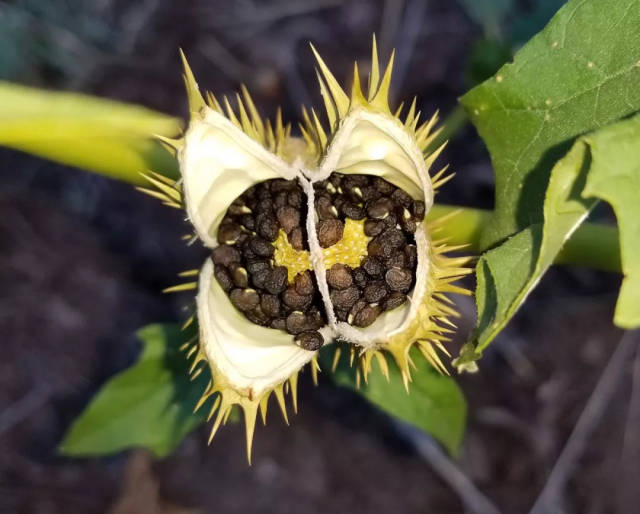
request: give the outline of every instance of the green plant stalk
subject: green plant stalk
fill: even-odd
[[[583,266],[594,269],[621,273],[621,267],[618,228],[597,223],[584,223],[575,232],[566,243],[554,262],[556,264],[565,264]],[[491,211],[487,210],[453,206],[451,205],[437,204],[432,207],[427,217],[428,220],[434,220],[444,216],[450,216],[437,236],[446,238],[449,245],[467,245],[469,250],[475,254],[479,254],[484,250],[480,245],[480,235],[482,227],[490,221]]]

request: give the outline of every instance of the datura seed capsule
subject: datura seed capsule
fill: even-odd
[[[157,174],[146,175],[156,190],[144,190],[173,206],[184,207],[198,239],[212,252],[198,273],[198,281],[169,289],[182,290],[197,286],[196,309],[200,340],[193,348],[193,373],[199,373],[203,363],[209,366],[213,377],[198,406],[214,397],[210,418],[215,416],[211,438],[236,404],[244,410],[249,456],[258,409],[264,421],[269,398],[273,392],[287,421],[286,395],[290,395],[296,411],[296,388],[298,373],[309,362],[315,379],[318,371],[317,354],[321,347],[340,341],[336,353],[345,345],[358,361],[357,378],[366,380],[374,359],[387,376],[387,353],[394,357],[407,388],[410,377],[409,349],[415,345],[437,370],[447,372],[436,351],[449,355],[443,345],[454,326],[448,319],[457,315],[445,293],[470,293],[453,283],[469,271],[466,258],[445,256],[452,248],[434,238],[439,222],[425,222],[436,188],[447,180],[443,170],[431,177],[428,171],[443,147],[428,153],[437,116],[420,124],[415,99],[404,118],[387,105],[394,56],[381,75],[374,38],[371,71],[367,91],[362,90],[355,65],[351,93],[347,95],[313,47],[327,120],[323,125],[315,111],[303,109],[302,138],[295,138],[278,113],[274,123],[262,120],[245,87],[237,98],[235,111],[226,97],[221,104],[211,93],[204,99],[183,56],[191,119],[182,140],[162,140],[177,152],[182,178],[176,183]]]

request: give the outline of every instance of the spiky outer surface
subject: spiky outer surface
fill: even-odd
[[[313,194],[312,181],[325,179],[331,172],[364,173],[361,163],[366,163],[368,174],[380,175],[431,206],[435,190],[452,177],[445,175],[446,167],[430,177],[428,171],[440,152],[425,153],[437,132],[433,131],[437,116],[420,125],[415,98],[403,118],[402,105],[393,113],[389,107],[388,98],[393,66],[393,54],[383,74],[380,69],[374,38],[371,72],[367,92],[362,90],[355,64],[351,94],[347,95],[314,49],[319,68],[318,77],[329,127],[323,126],[316,112],[303,109],[303,122],[300,127],[304,142],[291,136],[291,126],[283,123],[279,111],[274,123],[262,120],[246,88],[236,97],[237,107],[235,111],[226,97],[221,102],[208,92],[203,99],[184,56],[185,78],[192,121],[186,136],[187,142],[193,127],[211,117],[230,134],[235,144],[244,139],[252,158],[262,151],[269,153],[258,162],[265,165],[265,176],[290,178],[295,176],[307,185],[311,203]],[[437,352],[449,355],[444,345],[456,327],[450,320],[458,315],[447,293],[471,294],[453,283],[469,272],[467,257],[448,257],[445,253],[456,249],[437,239],[441,222],[419,223],[416,235],[419,256],[416,285],[408,309],[397,319],[388,318],[380,327],[364,335],[329,314],[330,327],[325,328],[326,340],[336,336],[354,342],[349,348],[352,360],[358,362],[357,379],[366,381],[375,360],[384,374],[388,375],[387,355],[391,355],[401,371],[405,386],[409,387],[412,363],[409,356],[410,347],[416,345],[424,357],[441,373],[448,372]],[[240,370],[232,369],[210,344],[212,334],[200,319],[200,340],[184,344],[188,357],[193,359],[192,372],[195,377],[205,365],[211,369],[212,379],[196,408],[200,408],[208,398],[215,398],[208,417],[214,418],[211,439],[236,404],[244,410],[249,459],[258,409],[265,421],[269,398],[274,394],[287,424],[287,395],[295,412],[297,408],[296,388],[299,372],[308,361],[315,381],[319,370],[315,352],[291,359],[297,363],[269,380],[245,380]],[[181,160],[183,180],[175,182],[153,173],[146,175],[153,189],[142,189],[171,207],[185,207],[195,229],[194,238],[200,237],[207,246],[214,246],[211,221],[200,221],[188,192],[188,177],[185,173],[185,138],[177,140],[161,139]],[[277,257],[288,267],[290,275],[314,267],[319,281],[324,279],[324,270],[333,262],[348,262],[359,257],[362,250],[342,249],[321,250],[313,241],[316,232],[309,226],[311,254],[296,253],[283,239],[276,243]],[[203,316],[204,291],[211,286],[211,265],[209,261],[199,275],[198,318]],[[189,281],[166,290],[179,291],[198,288],[198,281]],[[356,240],[361,236],[356,224],[351,224],[352,236],[347,243],[357,247]],[[251,343],[242,333],[244,321],[238,323],[236,337],[246,345]],[[214,208],[222,214],[234,197],[230,196],[223,205]],[[234,346],[234,337],[228,337],[219,344]],[[196,276],[198,270],[190,270],[181,276]],[[336,348],[335,363],[341,350]]]

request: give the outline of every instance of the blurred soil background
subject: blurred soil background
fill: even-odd
[[[140,348],[133,331],[149,322],[182,320],[191,295],[161,295],[159,290],[174,283],[177,272],[200,265],[205,252],[179,241],[186,228],[181,214],[121,183],[0,148],[0,483],[0,513],[279,513],[392,513],[528,512],[546,483],[562,513],[637,513],[640,469],[640,354],[621,347],[604,376],[610,389],[593,391],[623,335],[610,323],[620,277],[577,268],[552,268],[514,321],[486,353],[477,374],[458,377],[469,401],[468,431],[460,457],[451,461],[426,440],[377,411],[355,394],[335,388],[326,376],[314,388],[307,373],[301,381],[300,410],[288,428],[272,413],[269,426],[257,429],[252,468],[246,465],[243,428],[238,423],[224,428],[208,448],[206,427],[187,437],[171,457],[158,461],[143,451],[131,451],[106,459],[66,459],[55,451],[66,428],[104,381],[133,362]],[[384,59],[396,47],[395,99],[418,97],[421,110],[428,117],[438,108],[445,118],[465,90],[488,75],[549,19],[561,1],[333,0],[226,1],[25,0],[0,2],[0,78],[29,85],[83,92],[136,103],[184,117],[187,113],[177,49],[183,47],[201,86],[222,96],[246,83],[263,114],[272,117],[280,104],[287,120],[297,120],[301,104],[320,104],[308,40],[312,41],[340,79],[350,81],[353,60],[358,59],[363,77],[369,68],[371,34],[376,31]],[[491,208],[493,179],[488,155],[472,126],[459,132],[442,157],[458,175],[439,196],[438,201]],[[471,300],[461,300],[461,342],[474,324],[475,308]],[[595,432],[573,436],[569,457],[558,460],[580,416]],[[600,412],[584,408],[589,400],[602,403]]]

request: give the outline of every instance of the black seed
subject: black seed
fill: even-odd
[[[349,267],[340,263],[335,263],[328,271],[326,277],[328,285],[335,289],[341,290],[346,289],[353,284],[353,278]]]
[[[368,243],[368,254],[386,259],[390,257],[394,252],[396,250],[402,247],[406,244],[406,240],[402,231],[395,228],[387,228],[383,233],[377,236]]]
[[[283,294],[282,299],[285,304],[290,308],[296,310],[304,311],[308,309],[311,304],[313,299],[313,295],[302,295],[297,292],[293,286],[288,286]]]
[[[295,291],[299,294],[304,296],[308,296],[313,294],[315,290],[312,274],[307,270],[303,272],[298,274],[294,278],[294,283]]]
[[[248,287],[248,273],[246,269],[242,267],[239,263],[235,263],[229,266],[229,272],[234,283],[236,287],[243,288]]]
[[[332,203],[331,199],[327,196],[323,195],[316,198],[315,205],[316,211],[320,220],[324,220],[328,219],[337,218],[338,212],[336,208]]]
[[[259,306],[254,309],[250,311],[244,313],[247,318],[252,322],[259,325],[264,326],[269,326],[270,322],[270,317],[264,313],[262,309]]]
[[[368,305],[366,301],[362,300],[358,300],[352,307],[348,313],[346,319],[348,323],[352,324],[354,318],[359,311]]]
[[[415,233],[415,232],[417,228],[417,224],[415,220],[411,219],[407,219],[403,218],[400,223],[402,230],[406,233],[411,234]]]
[[[385,270],[384,265],[381,260],[376,257],[372,256],[368,256],[363,259],[362,263],[362,267],[366,272],[370,276],[374,278],[381,278]]]
[[[298,251],[302,251],[304,248],[304,244],[303,233],[301,227],[295,227],[288,235],[288,241],[293,248]]]
[[[262,294],[260,305],[263,312],[268,316],[272,318],[278,317],[280,313],[281,302],[278,296],[270,294]]]
[[[384,310],[386,311],[394,309],[404,304],[407,300],[407,295],[397,292],[392,292],[384,301],[382,305]]]
[[[213,249],[212,253],[212,257],[215,264],[219,265],[228,266],[235,262],[240,262],[241,258],[240,252],[236,248],[232,246],[226,245],[221,245]]]
[[[346,217],[354,220],[358,220],[363,219],[366,215],[365,209],[363,207],[352,201],[346,201],[340,206],[339,211]]]
[[[242,232],[238,237],[236,241],[236,246],[238,247],[242,247],[248,239],[249,238],[249,234],[245,232]]]
[[[403,206],[408,208],[413,201],[410,195],[409,195],[404,191],[400,189],[396,189],[391,196],[391,198],[395,203]]]
[[[364,234],[370,237],[374,237],[380,234],[386,227],[384,222],[379,220],[367,219],[364,224]]]
[[[325,323],[322,315],[317,307],[312,306],[307,314],[307,319],[309,326],[313,329],[318,329],[322,327]]]
[[[391,212],[387,217],[382,220],[386,228],[396,228],[398,224],[398,219],[395,213]]]
[[[256,259],[248,262],[246,266],[247,271],[250,275],[261,274],[265,274],[269,270],[270,266],[269,261],[265,259]]]
[[[254,216],[251,214],[243,214],[240,218],[240,222],[243,227],[250,231],[254,231],[256,227]]]
[[[376,200],[367,203],[366,211],[368,216],[375,219],[383,219],[387,217],[392,211],[394,206],[392,201],[388,197],[383,197]]]
[[[286,330],[291,334],[297,334],[309,329],[307,317],[303,312],[299,311],[293,311],[286,319]]]
[[[387,268],[398,267],[403,268],[408,267],[408,260],[403,250],[395,250],[389,258],[385,260],[385,265]]]
[[[414,245],[407,245],[404,249],[405,256],[407,257],[407,263],[406,267],[412,269],[416,268],[417,260],[417,247]]]
[[[248,209],[243,200],[237,199],[232,202],[227,212],[230,214],[235,216],[240,215],[247,213]]]
[[[369,202],[377,199],[380,198],[381,194],[375,187],[376,186],[368,186],[362,188],[362,198],[365,202]]]
[[[225,292],[228,292],[233,287],[233,283],[232,278],[230,274],[224,266],[220,265],[215,265],[214,275],[220,285]]]
[[[383,179],[376,176],[373,180],[373,185],[381,194],[386,195],[390,195],[396,190],[395,186]]]
[[[286,330],[286,319],[284,318],[277,318],[272,320],[270,324],[271,328],[277,329],[280,330]]]
[[[317,230],[319,243],[322,248],[327,248],[335,244],[343,238],[344,226],[340,220],[334,219],[328,219],[326,220],[321,220],[317,225]]]
[[[343,309],[334,309],[334,313],[335,313],[337,319],[344,322],[348,321],[349,310]]]
[[[259,214],[256,218],[256,230],[259,235],[268,241],[272,242],[277,239],[279,227],[277,219],[271,214],[266,214]]]
[[[377,303],[387,296],[388,292],[384,281],[378,280],[371,283],[364,289],[363,296],[366,301],[370,303]]]
[[[297,226],[300,225],[300,212],[293,207],[289,206],[284,206],[279,208],[278,208],[276,213],[278,221],[283,230],[288,234]]]
[[[257,190],[257,196],[258,200],[271,200],[272,196],[269,185],[268,183],[262,183],[258,185],[256,192]]]
[[[261,214],[272,214],[274,209],[273,201],[271,197],[269,192],[267,192],[268,197],[263,199],[259,200],[254,211],[256,215]]]
[[[230,298],[233,305],[241,311],[246,312],[253,310],[259,305],[260,299],[256,291],[252,289],[242,289],[236,288],[231,291]]]
[[[269,241],[259,236],[252,236],[249,240],[250,249],[257,255],[261,257],[272,257],[274,253],[275,249],[273,245]]]
[[[288,193],[288,204],[293,207],[297,209],[301,209],[303,202],[303,195],[302,191],[298,190],[294,190]]]
[[[287,205],[287,197],[288,193],[285,191],[281,191],[276,194],[276,195],[274,199],[274,206],[277,208],[275,209],[280,208]]]
[[[268,182],[270,189],[273,193],[276,193],[286,191],[290,191],[298,185],[295,180],[278,179],[274,179]]]
[[[370,175],[351,174],[343,177],[342,185],[343,189],[351,189],[355,187],[363,187],[368,185],[370,181]]]
[[[334,173],[329,176],[329,182],[336,188],[341,186],[343,178],[343,174]]]
[[[379,305],[373,304],[374,305],[368,304],[357,312],[353,317],[352,324],[355,326],[362,328],[366,327],[372,324],[377,318],[380,314],[382,309]]]
[[[369,280],[368,276],[365,270],[361,267],[356,267],[352,273],[355,284],[362,290],[367,284]]]
[[[424,218],[425,214],[425,202],[417,200],[412,202],[411,207],[411,212],[415,220],[420,221]]]
[[[283,292],[286,288],[288,275],[287,268],[283,266],[277,266],[272,269],[268,272],[267,278],[265,282],[265,287],[269,293],[274,294],[279,294]]]
[[[413,279],[411,271],[401,268],[394,267],[387,271],[385,275],[385,281],[392,291],[406,292],[410,289]]]
[[[347,310],[351,308],[360,297],[360,290],[356,286],[352,286],[348,288],[343,290],[335,290],[331,291],[330,296],[332,302],[335,308],[338,309]]]
[[[315,331],[305,331],[295,337],[295,342],[303,349],[310,351],[315,351],[319,350],[322,346],[324,342],[323,336],[319,332]]]
[[[231,222],[223,222],[219,227],[217,237],[218,242],[221,244],[232,244],[236,242],[241,233],[242,229],[238,224]]]

